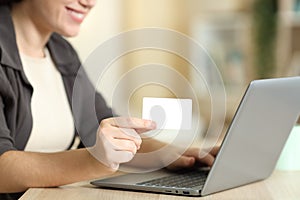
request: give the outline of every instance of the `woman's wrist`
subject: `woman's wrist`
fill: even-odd
[[[92,168],[92,171],[95,177],[100,177],[100,176],[112,174],[117,171],[117,168],[113,168],[106,165],[96,158],[94,154],[93,156],[92,149],[93,148],[86,148],[86,151],[88,162]]]

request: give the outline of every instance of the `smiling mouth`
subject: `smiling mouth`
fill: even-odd
[[[68,13],[69,13],[73,20],[79,23],[81,23],[83,21],[86,14],[86,13],[80,11],[67,7],[66,8]]]

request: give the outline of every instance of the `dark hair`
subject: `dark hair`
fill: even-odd
[[[0,0],[0,5],[12,5],[13,3],[17,3],[23,0]]]

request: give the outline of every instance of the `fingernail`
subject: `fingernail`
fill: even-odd
[[[192,165],[194,163],[194,159],[192,158],[191,157],[188,161],[188,165]]]
[[[111,163],[113,164],[110,164],[110,168],[114,170],[117,170],[119,168],[119,164],[115,163]]]
[[[155,129],[156,127],[156,123],[153,121],[147,121],[147,127],[152,128],[150,129]]]

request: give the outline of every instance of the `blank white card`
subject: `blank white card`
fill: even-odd
[[[163,98],[159,98],[143,97],[143,103],[142,118],[151,120],[155,121],[157,125],[157,129],[161,129],[182,130],[186,130],[191,129],[192,117],[192,99]]]

